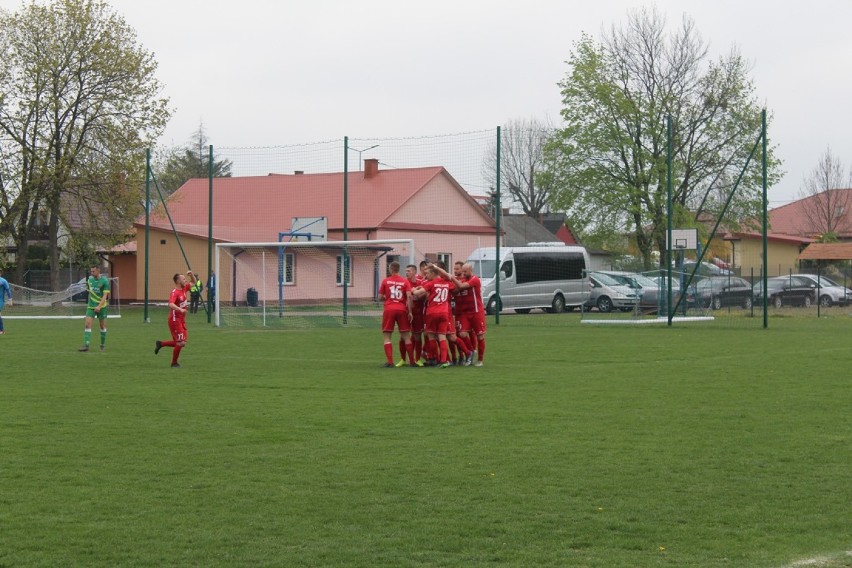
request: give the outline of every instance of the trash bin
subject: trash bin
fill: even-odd
[[[247,306],[252,307],[258,307],[258,291],[253,287],[247,289]]]

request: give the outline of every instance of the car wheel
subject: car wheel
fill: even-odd
[[[773,300],[773,303],[776,309],[780,309],[782,307],[783,303],[781,296],[775,296]]]
[[[753,305],[753,301],[751,297],[746,297],[743,303],[743,307],[746,311],[751,309]]]
[[[812,304],[812,299],[809,294],[808,296],[805,296],[803,303],[804,307],[809,308]]]
[[[722,302],[720,296],[715,296],[717,297],[713,297],[711,301],[712,309],[717,310],[721,309],[722,307]]]
[[[495,295],[490,298],[486,307],[486,313],[489,315],[494,315],[498,311],[498,307],[499,301],[498,297]]]
[[[608,296],[602,296],[597,299],[596,305],[599,311],[605,313],[611,312],[613,308],[613,304],[611,300]]]
[[[824,295],[820,297],[819,305],[824,308],[831,307],[833,304],[832,298],[828,295]]]
[[[565,311],[565,302],[564,297],[560,294],[556,294],[553,299],[551,308],[549,313],[557,313],[555,314],[561,313]]]

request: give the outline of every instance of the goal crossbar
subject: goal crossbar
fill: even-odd
[[[214,325],[222,326],[222,309],[229,306],[234,307],[233,296],[237,289],[236,278],[232,273],[233,283],[223,280],[223,275],[228,271],[228,267],[222,264],[222,253],[229,255],[235,267],[241,254],[251,251],[268,251],[254,258],[255,277],[260,283],[259,290],[252,289],[256,299],[260,297],[258,308],[261,320],[259,324],[265,326],[267,322],[267,296],[277,310],[269,309],[270,313],[277,312],[280,317],[284,312],[284,303],[285,289],[295,291],[299,289],[295,282],[287,282],[287,271],[291,269],[285,258],[285,254],[309,254],[310,249],[342,254],[343,259],[351,259],[355,256],[372,256],[375,261],[395,250],[406,252],[398,259],[401,263],[406,257],[408,263],[414,262],[415,250],[413,239],[378,239],[373,240],[320,241],[296,242],[285,241],[261,242],[239,242],[217,243],[214,264],[214,269],[217,276],[217,289],[214,300]],[[351,283],[345,286],[338,282],[336,288],[342,295],[342,303],[340,307],[342,322],[346,325],[348,309],[347,293],[353,289]],[[231,302],[223,292],[231,285]],[[345,270],[350,271],[349,260],[344,260]],[[309,287],[300,282],[302,291]]]

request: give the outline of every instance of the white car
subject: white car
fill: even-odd
[[[843,306],[849,304],[852,299],[852,290],[843,286],[824,276],[811,274],[796,274],[795,276],[805,279],[819,287],[818,292],[820,307],[828,307],[836,305]],[[817,293],[816,287],[813,293]]]

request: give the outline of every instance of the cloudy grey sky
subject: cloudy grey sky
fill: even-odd
[[[813,0],[806,2],[719,0],[598,1],[554,0],[433,0],[424,4],[399,0],[147,0],[111,0],[111,4],[138,31],[140,43],[157,55],[160,79],[175,111],[163,142],[182,145],[202,120],[212,143],[220,147],[285,145],[341,138],[345,135],[360,138],[437,135],[490,129],[516,118],[549,118],[558,125],[561,98],[556,83],[565,76],[572,45],[584,31],[598,37],[602,27],[623,22],[629,8],[655,5],[674,26],[688,13],[716,56],[736,45],[752,65],[756,91],[774,117],[770,132],[787,172],[782,182],[769,191],[773,207],[796,198],[804,178],[829,146],[848,168],[852,163],[852,75],[849,61],[852,56],[852,3],[848,0]],[[16,9],[21,0],[0,0],[0,6]]]

